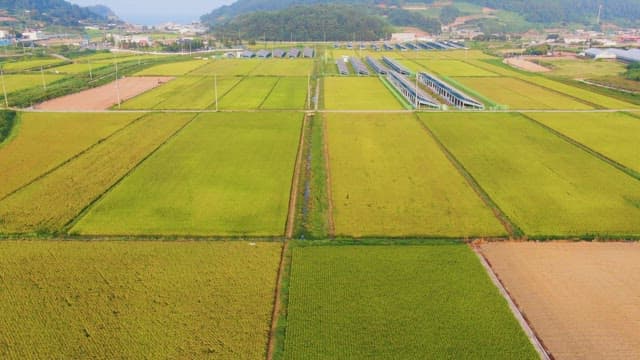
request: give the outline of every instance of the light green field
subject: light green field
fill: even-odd
[[[257,66],[251,72],[251,76],[307,76],[313,73],[313,64],[315,62],[311,59],[267,59],[259,62]]]
[[[512,109],[524,110],[535,109],[550,109],[583,110],[592,109],[592,107],[573,98],[554,92],[543,87],[534,85],[515,78],[501,77],[455,77],[456,81],[474,90],[498,104],[508,106]]]
[[[47,58],[48,59],[37,59],[17,61],[9,61],[1,63],[0,65],[5,72],[15,72],[33,69],[39,70],[43,67],[47,67],[52,66],[57,64],[61,64],[65,62],[64,60]]]
[[[532,113],[528,116],[556,130],[613,160],[639,173],[640,168],[640,119],[621,113],[561,113],[557,114],[543,113]]]
[[[214,114],[202,114],[180,134],[162,148],[91,209],[70,231],[85,234],[178,235],[239,236],[283,236],[288,210],[288,204],[302,118],[301,114],[248,114],[244,113]],[[167,170],[167,164],[171,164],[171,171]]]
[[[623,236],[640,234],[640,182],[594,156],[563,140],[542,127],[516,114],[450,114],[445,117],[423,114],[422,118],[506,214],[512,220],[528,235],[541,237],[552,236]]]
[[[101,68],[109,66],[114,66],[110,63],[75,63],[73,64],[65,65],[53,68],[47,69],[48,72],[53,73],[71,74],[88,73],[91,71],[89,70],[95,71]]]
[[[326,114],[327,133],[335,229],[337,235],[361,237],[387,236],[436,237],[483,237],[505,235],[505,230],[493,214],[453,166],[413,115],[397,114],[382,115],[364,114]]]
[[[589,60],[575,59],[558,59],[550,60],[542,59],[542,65],[549,66],[552,70],[549,74],[558,76],[567,77],[575,79],[587,79],[596,77],[611,76],[617,76],[626,71],[624,64],[614,60],[610,61],[604,60],[595,61],[590,59]]]
[[[484,61],[476,60],[470,60],[467,62],[492,72],[522,80],[532,84],[538,85],[575,98],[583,100],[602,108],[617,109],[633,109],[639,107],[637,106],[620,100],[566,84],[538,75],[533,75],[516,71]]]
[[[254,59],[221,59],[219,60],[211,60],[201,67],[191,72],[190,75],[211,76],[217,75],[220,76],[240,76],[247,75],[253,71],[264,60]]]
[[[132,123],[121,131],[50,173],[0,201],[0,233],[26,233],[41,232],[50,233],[60,231],[72,221],[87,206],[117,182],[192,118],[193,114],[152,114]]]
[[[209,242],[101,241],[97,242],[59,241],[2,241],[0,245],[0,271],[3,280],[0,295],[0,357],[4,359],[123,359],[146,358],[203,359],[264,359],[281,245],[277,243],[257,243],[254,247],[245,242]]]
[[[381,80],[375,77],[328,77],[324,79],[324,105],[326,109],[333,110],[400,110],[404,109],[402,105],[384,85]]]
[[[206,109],[215,104],[215,88],[214,79],[210,77],[180,77],[168,83],[134,98],[124,103],[121,108],[124,109],[148,109],[171,110],[193,110]],[[227,78],[217,78],[218,96],[221,97],[241,80],[232,76]]]
[[[276,84],[279,78],[273,77],[245,77],[241,82],[219,99],[219,105],[220,109],[231,110],[239,110],[258,109],[269,95]]]
[[[28,75],[22,74],[17,74],[15,75],[3,75],[4,86],[7,93],[11,93],[17,91],[38,87],[43,88],[43,75],[39,74]],[[65,76],[62,75],[44,74],[45,85],[61,79]],[[2,80],[0,80],[0,91],[2,91]]]
[[[293,248],[290,281],[284,359],[538,359],[537,354],[509,310],[506,302],[492,283],[470,248],[462,244],[440,244],[416,246],[317,246]]]
[[[9,141],[0,146],[0,199],[15,190],[54,168],[73,156],[78,154],[97,142],[102,140],[140,116],[139,114],[81,114],[67,113],[61,114],[39,113],[22,113],[17,127]]]
[[[428,70],[444,76],[463,77],[484,77],[499,76],[499,75],[483,69],[474,66],[462,61],[456,60],[414,60]]]
[[[308,79],[299,77],[284,77],[279,79],[272,91],[264,102],[261,107],[263,109],[304,109],[307,101],[307,96],[308,92],[307,88],[308,84]]]
[[[154,66],[143,70],[133,75],[135,76],[178,76],[187,74],[207,64],[207,62],[202,60],[191,60],[189,61],[185,61],[175,62],[164,64]]]

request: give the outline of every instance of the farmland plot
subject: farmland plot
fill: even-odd
[[[239,110],[258,109],[269,95],[279,79],[275,77],[246,77],[232,89],[219,99],[219,105],[220,109]]]
[[[53,66],[57,64],[61,64],[65,62],[64,60],[47,58],[49,59],[35,59],[16,61],[8,61],[0,64],[4,72],[16,72],[28,70],[33,69],[39,70],[43,67]]]
[[[541,237],[554,236],[624,236],[640,234],[640,182],[596,157],[561,139],[538,125],[515,114],[450,114],[446,116],[425,115],[421,117],[440,139],[487,192],[502,210],[528,235]]]
[[[304,109],[307,100],[308,90],[308,82],[307,78],[297,77],[284,77],[279,79],[277,83],[261,107],[263,109]]]
[[[586,101],[599,107],[613,109],[632,109],[637,108],[637,106],[614,98],[599,94],[573,86],[538,75],[534,75],[518,72],[482,61],[476,60],[469,60],[469,63],[482,68],[505,76],[509,76],[533,84],[541,86],[572,97]]]
[[[505,230],[450,162],[412,115],[385,115],[327,114],[327,139],[329,150],[335,228],[337,235],[356,236],[409,236],[456,237],[505,235]]]
[[[216,75],[221,76],[245,76],[252,72],[263,60],[253,59],[224,59],[220,60],[213,60],[208,62],[203,66],[191,72],[189,75],[204,76],[212,76]]]
[[[640,359],[640,344],[638,337],[640,330],[640,243],[611,243],[591,242],[573,243],[551,242],[523,242],[519,243],[489,243],[482,246],[482,252],[490,261],[494,270],[502,280],[538,335],[556,359]]]
[[[640,144],[638,140],[640,136],[640,119],[621,113],[591,113],[583,114],[561,113],[557,114],[541,113],[526,115],[550,127],[580,143],[629,168],[640,173]]]
[[[324,104],[326,109],[333,110],[402,110],[403,106],[385,86],[378,78],[374,77],[328,77],[324,79]]]
[[[313,72],[313,60],[309,59],[267,59],[261,61],[250,73],[251,76],[294,76],[305,77],[309,75]]]
[[[55,81],[62,79],[64,76],[62,75],[46,74],[43,76],[39,74],[28,75],[22,74],[17,74],[15,75],[4,75],[4,85],[7,93],[10,93],[26,89],[38,87],[43,88],[43,78],[44,76],[44,80],[45,84],[49,84]]]
[[[81,114],[67,113],[63,114],[41,113],[21,113],[16,134],[6,143],[0,147],[0,199],[44,173],[51,170],[73,156],[78,154],[97,142],[106,138],[141,115],[137,114]]]
[[[52,172],[0,201],[0,232],[7,233],[48,232],[59,231],[73,219],[88,205],[125,175],[149,154],[191,119],[193,114],[155,114],[136,121],[123,130]]]
[[[205,65],[208,62],[201,60],[190,60],[188,61],[183,61],[157,65],[143,70],[133,75],[135,76],[178,76],[187,74]]]
[[[515,78],[501,77],[457,77],[454,79],[467,87],[471,88],[495,102],[502,105],[507,105],[511,108],[520,110],[535,109],[556,109],[579,110],[591,109],[593,108],[572,98],[526,82]]]
[[[489,359],[537,359],[536,353],[472,251],[463,244],[408,246],[322,246],[293,248],[284,359],[420,359],[424,358]]]
[[[95,71],[102,68],[109,66],[114,66],[110,63],[72,63],[74,64],[65,65],[52,68],[44,70],[51,73],[71,74],[88,73],[91,71]]]
[[[232,113],[201,115],[183,131],[144,163],[93,207],[70,231],[84,234],[117,235],[122,234],[252,236],[277,236],[283,234],[287,215],[290,190],[301,127],[301,114],[257,114]],[[171,170],[167,171],[167,164],[171,164]]]
[[[121,242],[3,241],[0,245],[0,270],[3,280],[0,296],[0,357],[4,359],[79,359],[83,358],[102,359],[161,358],[204,359],[264,359],[281,245],[277,243],[257,243],[254,247],[245,242],[173,242],[131,241]]]

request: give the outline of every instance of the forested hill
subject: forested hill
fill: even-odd
[[[593,23],[597,16],[599,6],[603,4],[602,15],[602,20],[609,22],[634,22],[640,20],[640,0],[525,0],[465,0],[467,2],[492,8],[512,11],[524,16],[529,22],[544,23],[556,23],[560,22],[583,23]]]
[[[231,40],[240,38],[253,40],[262,39],[280,41],[290,40],[313,41],[372,41],[387,37],[393,31],[395,26],[403,26],[419,28],[431,34],[438,34],[442,28],[439,20],[428,18],[421,14],[400,9],[381,9],[373,7],[341,4],[315,4],[313,5],[297,5],[275,11],[259,11],[241,15],[211,24],[213,31],[218,38]]]
[[[624,23],[635,23],[640,19],[640,0],[487,0],[469,0],[461,1],[453,0],[457,3],[464,2],[496,9],[507,10],[523,16],[528,22],[543,24],[557,24],[562,22],[591,24],[595,23],[599,6],[603,4],[602,20],[607,22]],[[435,0],[413,0],[409,1],[401,0],[238,0],[232,4],[221,7],[202,17],[203,22],[211,24],[219,23],[240,15],[258,11],[280,10],[294,5],[327,4],[352,4],[373,6],[374,5],[383,5],[387,7],[402,7],[406,4],[415,4],[419,3],[432,4]]]
[[[80,21],[99,22],[106,22],[108,18],[87,8],[76,5],[63,0],[0,0],[0,9],[7,11],[11,15],[25,22],[41,22],[49,25],[76,26],[80,25]]]

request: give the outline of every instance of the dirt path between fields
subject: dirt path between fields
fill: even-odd
[[[308,114],[304,117],[300,134],[300,138],[292,182],[290,196],[288,215],[285,232],[286,239],[292,239],[295,228],[295,220],[297,200],[299,189],[299,184],[302,165],[303,154],[305,143],[305,137],[308,126]]]
[[[274,354],[276,342],[276,336],[277,334],[279,317],[281,312],[281,295],[282,279],[284,275],[288,245],[288,240],[285,239],[282,249],[280,262],[277,275],[276,286],[274,297],[274,303],[271,321],[271,326],[267,344],[267,360],[272,360]]]
[[[121,103],[138,95],[161,85],[173,79],[172,77],[130,77],[121,79],[116,83],[114,82],[98,87],[47,101],[35,106],[36,110],[61,110],[66,111],[85,110],[107,110],[118,103],[118,91]]]
[[[640,243],[505,242],[481,244],[480,250],[548,351],[557,359],[640,359],[640,342],[638,337],[640,333]]]

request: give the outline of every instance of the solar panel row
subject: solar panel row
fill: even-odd
[[[350,62],[352,65],[354,69],[357,74],[362,75],[368,76],[370,74],[368,69],[366,66],[359,58],[355,57],[350,57]]]
[[[377,74],[379,74],[383,75],[387,74],[390,70],[375,59],[367,55],[366,59],[367,63],[372,67]]]
[[[336,64],[338,68],[338,72],[342,75],[346,76],[350,74],[350,73],[347,66],[345,62],[341,60],[337,60]]]

